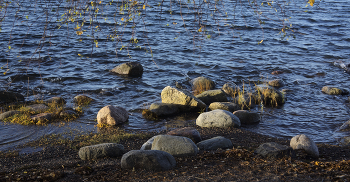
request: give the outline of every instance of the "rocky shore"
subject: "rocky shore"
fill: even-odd
[[[50,143],[54,145],[41,146],[44,150],[28,154],[19,154],[15,152],[1,153],[0,158],[0,181],[251,181],[255,180],[260,181],[350,181],[350,147],[342,147],[334,145],[322,144],[317,144],[319,151],[319,158],[314,158],[306,153],[304,150],[295,150],[295,155],[273,158],[268,158],[255,154],[255,150],[262,144],[268,142],[274,142],[284,145],[289,145],[290,140],[269,137],[250,132],[246,130],[231,127],[227,128],[204,128],[193,126],[200,134],[203,140],[209,139],[217,136],[221,136],[228,139],[232,142],[233,147],[225,150],[221,149],[207,151],[199,150],[198,154],[193,156],[183,156],[175,157],[176,165],[173,169],[164,171],[154,171],[138,169],[123,169],[121,166],[121,157],[105,157],[92,160],[83,160],[79,158],[78,149],[73,146],[79,146],[79,140],[72,143],[57,142],[51,141]],[[133,150],[139,150],[144,143],[152,136],[160,134],[164,134],[168,131],[164,131],[159,133],[148,133],[146,137],[135,137],[119,141],[118,143],[124,146],[125,152]]]

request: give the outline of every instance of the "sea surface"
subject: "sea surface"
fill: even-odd
[[[44,126],[25,126],[0,122],[0,150],[6,150],[50,134],[92,132],[98,132],[96,125],[96,115],[101,108],[107,105],[121,106],[130,112],[129,121],[119,127],[131,131],[158,131],[194,122],[196,118],[184,115],[166,118],[156,121],[147,120],[142,117],[141,110],[147,108],[151,103],[161,102],[160,93],[167,86],[175,86],[176,81],[191,91],[190,80],[203,75],[215,81],[217,90],[230,81],[242,86],[254,88],[254,82],[282,79],[285,84],[280,90],[285,89],[286,102],[282,107],[274,108],[257,106],[251,110],[261,112],[262,120],[258,125],[245,126],[241,128],[266,135],[288,139],[299,134],[307,134],[316,142],[337,144],[339,139],[350,134],[337,129],[349,119],[349,109],[348,96],[337,96],[327,95],[321,92],[323,86],[334,86],[350,90],[350,75],[342,69],[333,65],[334,61],[350,62],[350,4],[347,0],[323,1],[316,1],[313,7],[302,1],[293,1],[287,5],[282,1],[269,5],[265,2],[260,16],[251,9],[258,6],[243,4],[235,1],[222,0],[209,6],[196,0],[196,8],[203,8],[197,12],[192,5],[179,1],[165,1],[159,6],[158,1],[148,2],[145,11],[135,17],[135,29],[130,26],[116,26],[116,22],[124,24],[126,17],[116,11],[120,5],[115,1],[107,6],[110,1],[102,1],[92,12],[103,18],[94,18],[91,24],[88,19],[82,29],[77,28],[82,25],[79,19],[70,22],[68,26],[59,22],[62,16],[56,13],[59,7],[65,7],[66,1],[58,2],[35,1],[18,5],[14,3],[8,6],[5,20],[1,22],[0,43],[0,63],[2,67],[0,79],[2,89],[15,91],[25,95],[26,100],[45,99],[55,96],[63,97],[67,102],[67,107],[74,107],[73,97],[84,93],[95,100],[84,111],[84,115],[75,121],[67,123],[55,123]],[[143,65],[144,71],[143,76],[137,78],[121,76],[110,72],[115,66],[134,60]],[[74,1],[76,7],[86,7],[79,1]],[[289,9],[283,14],[278,14],[283,6]],[[123,32],[122,36],[110,38],[116,32]],[[276,70],[284,71],[279,75],[271,75]],[[129,43],[133,38],[137,38],[138,43]],[[78,30],[85,30],[82,35],[77,35]],[[283,30],[282,19],[287,19]],[[144,9],[141,4],[139,11]]]

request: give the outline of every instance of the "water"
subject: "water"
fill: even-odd
[[[75,24],[69,30],[65,27],[58,29],[56,17],[47,26],[46,39],[42,41],[44,14],[39,11],[29,14],[25,11],[46,7],[47,3],[38,1],[38,6],[28,3],[18,12],[22,16],[13,27],[12,21],[2,21],[0,60],[4,73],[8,62],[9,70],[1,78],[2,87],[10,90],[17,91],[25,95],[27,100],[44,99],[54,96],[61,96],[68,101],[67,106],[73,106],[72,100],[75,95],[86,94],[96,100],[85,111],[84,115],[76,121],[63,125],[59,123],[46,126],[22,126],[11,124],[0,123],[0,150],[4,150],[48,134],[71,132],[97,132],[95,119],[99,109],[110,104],[126,108],[131,114],[128,123],[120,126],[130,131],[140,130],[145,131],[160,130],[193,121],[193,118],[181,117],[167,118],[157,122],[145,120],[139,111],[152,103],[161,101],[160,94],[163,88],[169,85],[175,87],[175,82],[186,83],[188,79],[205,76],[214,80],[219,88],[228,81],[232,81],[239,85],[244,81],[252,80],[254,81],[276,79],[282,79],[286,85],[280,89],[288,89],[286,96],[287,100],[282,108],[264,108],[263,119],[260,124],[243,128],[259,133],[276,137],[289,138],[302,133],[309,135],[316,142],[337,143],[338,139],[349,134],[336,130],[349,119],[349,108],[346,102],[348,96],[332,96],[321,93],[321,88],[326,85],[348,88],[350,83],[349,75],[340,68],[333,66],[332,62],[336,60],[350,61],[350,5],[346,0],[330,1],[323,1],[313,7],[302,8],[305,4],[298,2],[290,5],[291,10],[296,13],[287,12],[295,32],[295,38],[286,36],[283,40],[279,34],[281,27],[261,16],[265,23],[262,30],[252,11],[245,11],[228,11],[233,6],[234,1],[225,1],[225,9],[228,13],[227,24],[236,24],[234,31],[225,25],[223,18],[219,19],[222,26],[218,28],[215,21],[210,19],[210,15],[214,11],[205,11],[201,14],[210,37],[195,35],[181,27],[185,21],[187,30],[198,30],[193,25],[194,12],[182,7],[184,21],[182,20],[178,3],[164,2],[162,12],[157,6],[158,2],[147,2],[152,8],[147,9],[146,30],[139,26],[135,35],[140,43],[129,45],[128,50],[120,50],[122,45],[126,45],[132,36],[130,27],[126,27],[123,41],[107,41],[107,35],[113,34],[114,18],[112,9],[105,8],[103,14],[107,17],[107,21],[99,20],[92,27],[99,25],[103,31],[83,32],[92,35],[98,40],[98,49],[89,37],[76,35],[73,29]],[[144,66],[144,75],[139,78],[130,78],[116,75],[108,71],[118,65],[130,61],[137,61]],[[285,74],[277,75],[270,75],[274,70],[281,70]],[[106,91],[111,92],[112,97],[100,93]],[[55,3],[51,3],[50,8],[57,8]],[[122,15],[115,15],[118,22]],[[10,20],[15,16],[9,12]],[[153,59],[150,53],[149,45],[152,49]],[[45,46],[38,49],[38,43]],[[273,13],[274,9],[264,9]],[[11,50],[7,51],[10,42]],[[169,14],[170,6],[173,13]]]

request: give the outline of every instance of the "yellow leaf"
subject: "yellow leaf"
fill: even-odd
[[[76,31],[77,36],[78,35],[82,35],[83,33],[83,31]]]
[[[312,7],[313,5],[315,1],[316,0],[309,0],[308,4],[309,3]]]
[[[124,21],[124,18],[121,18],[121,21]]]
[[[78,54],[78,56],[81,56],[81,54]]]
[[[143,5],[143,9],[145,10],[146,9],[146,5]]]
[[[202,32],[202,27],[200,27],[198,31],[198,32]]]

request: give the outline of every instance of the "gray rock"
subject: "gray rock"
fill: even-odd
[[[177,136],[165,135],[157,135],[154,139],[151,150],[159,150],[167,152],[172,155],[175,156],[192,156],[197,154],[198,153],[198,149],[197,147],[192,140],[186,137]]]
[[[63,105],[67,102],[61,97],[53,97],[48,99],[44,102],[48,104],[49,104],[53,103],[59,105]]]
[[[168,86],[164,88],[161,93],[162,103],[166,103],[178,105],[179,107],[182,111],[197,110],[205,110],[207,105],[190,93],[184,90],[182,90]]]
[[[114,72],[118,74],[131,76],[134,77],[141,77],[143,73],[143,69],[142,65],[136,62],[130,62],[126,63],[119,65],[111,70],[111,72]]]
[[[163,103],[152,103],[149,109],[152,112],[159,116],[171,115],[175,114],[179,112],[179,106],[175,104]]]
[[[20,94],[8,91],[0,91],[0,103],[7,103],[16,102],[20,102],[24,101],[24,96]]]
[[[20,114],[22,112],[18,111],[9,111],[5,112],[1,114],[0,115],[0,120],[2,120],[8,117],[12,116],[16,114]]]
[[[235,97],[237,96],[239,91],[241,90],[239,88],[235,83],[231,82],[227,82],[227,83],[223,85],[222,90],[228,95],[234,98]]]
[[[307,153],[314,157],[318,158],[319,157],[319,153],[317,145],[307,136],[303,134],[301,134],[296,136],[295,135],[292,139],[291,138],[290,145],[294,150],[301,149],[305,150],[306,152]]]
[[[234,114],[234,115],[238,117],[241,122],[242,126],[243,125],[258,124],[260,121],[260,114],[255,112],[250,112],[246,110],[238,110],[232,113]]]
[[[125,154],[124,154],[121,160],[121,167],[125,169],[141,170],[154,171],[166,171],[171,169],[175,167],[176,165],[176,161],[174,157],[170,154],[166,152],[158,150],[132,150]]]
[[[168,132],[167,135],[180,136],[186,137],[191,139],[194,143],[197,143],[201,141],[202,140],[200,134],[195,128],[191,127],[187,127],[183,128],[179,128]]]
[[[125,153],[123,145],[114,143],[103,143],[101,144],[94,145],[90,146],[87,146],[80,148],[78,153],[79,157],[83,160],[91,160],[106,157],[116,157],[121,156]]]
[[[44,104],[33,104],[35,105],[30,105],[26,107],[25,106],[25,110],[30,111],[36,113],[43,112],[47,110],[48,109],[50,108]]]
[[[293,149],[290,147],[283,145],[278,144],[274,142],[269,142],[271,143],[265,143],[260,145],[255,151],[255,153],[264,157],[269,158],[281,158],[285,156],[289,156],[293,157],[295,155]]]
[[[219,90],[211,90],[205,91],[198,95],[195,96],[206,104],[208,105],[214,102],[228,102],[226,95],[221,89],[217,89]]]
[[[284,86],[284,82],[280,79],[274,79],[276,80],[272,80],[268,82],[268,86],[269,85],[273,87],[280,87]]]
[[[78,105],[86,105],[90,104],[93,100],[93,99],[85,95],[78,95],[73,98],[73,102]]]
[[[97,115],[97,120],[98,124],[102,124],[115,125],[121,124],[127,122],[129,117],[129,114],[124,108],[117,106],[108,105],[99,110],[99,111]]]
[[[257,84],[256,89],[262,97],[262,100],[264,105],[275,106],[279,106],[284,104],[285,102],[285,100],[283,94],[279,91],[271,87],[264,85],[258,85]]]
[[[51,113],[42,113],[35,115],[31,116],[31,119],[36,122],[41,122],[37,124],[42,124],[50,122],[52,118],[53,114]]]
[[[229,102],[214,102],[210,104],[209,107],[210,110],[215,110],[217,109],[226,110],[230,112],[233,112],[240,109],[239,105],[235,103]]]
[[[148,140],[148,141],[143,144],[140,150],[151,150],[154,139],[156,136],[153,136],[153,137]]]
[[[228,111],[218,109],[213,111],[203,113],[199,115],[199,116],[196,120],[196,125],[203,127],[217,127],[221,128],[230,127],[240,127],[241,125],[241,123],[238,117],[237,117],[230,112]]]
[[[222,149],[226,149],[233,148],[233,144],[232,144],[231,140],[225,138],[221,136],[219,136],[206,140],[202,141],[196,144],[200,150],[206,150],[204,151],[212,150],[216,150],[220,148]]]
[[[339,128],[339,131],[350,131],[350,120],[346,122]]]
[[[324,94],[333,95],[346,95],[350,93],[347,90],[339,88],[329,86],[325,86],[322,88],[322,92],[326,93]]]

